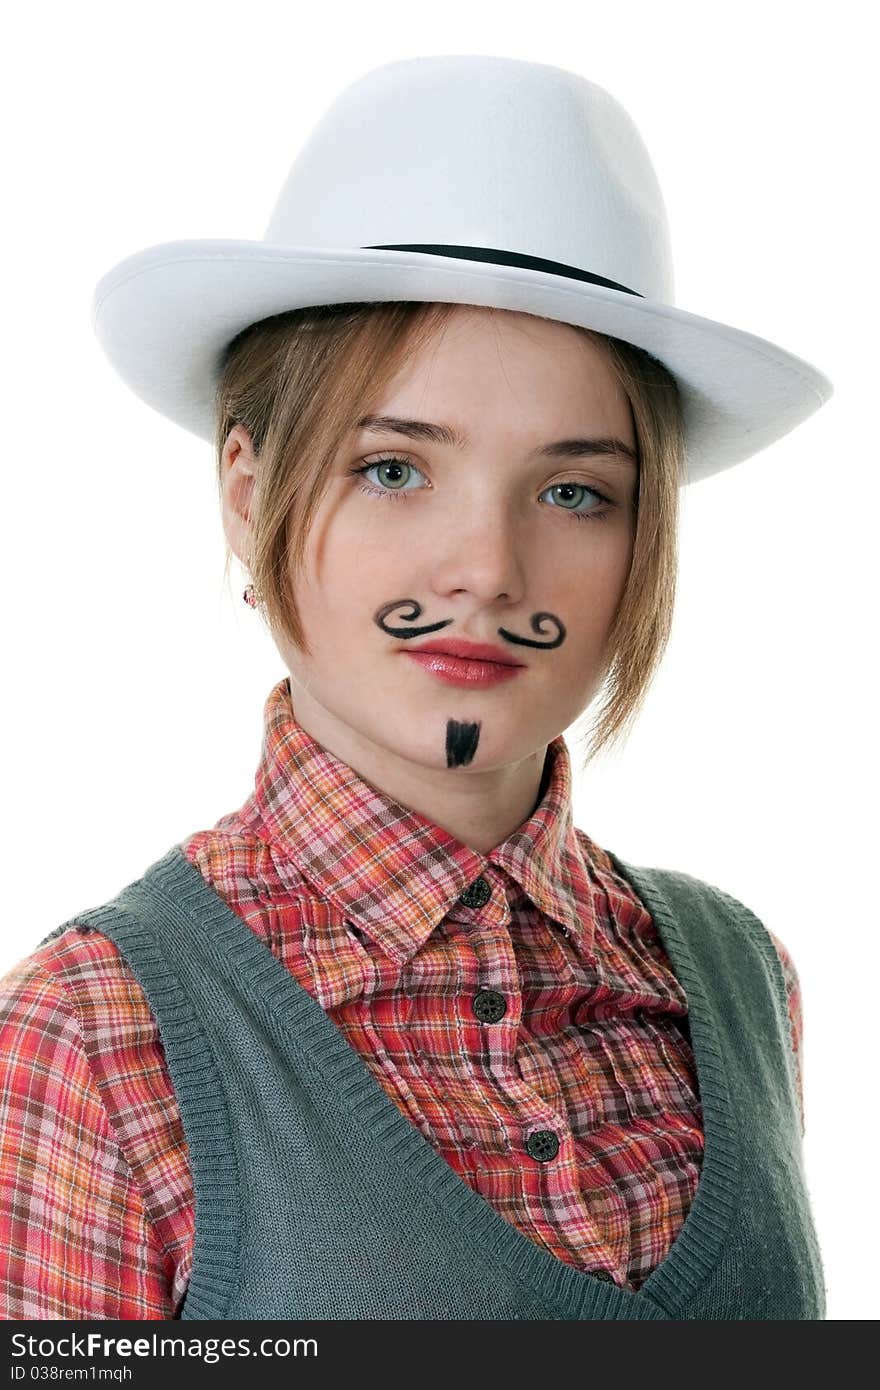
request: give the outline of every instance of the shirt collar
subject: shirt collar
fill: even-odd
[[[288,858],[317,892],[338,905],[347,919],[400,964],[410,959],[455,905],[460,894],[491,865],[507,874],[541,912],[563,927],[585,958],[592,957],[595,928],[592,910],[593,884],[572,819],[570,759],[562,734],[548,745],[544,770],[544,791],[530,817],[486,855],[478,853],[429,820],[381,792],[309,735],[295,718],[287,676],[274,685],[265,703],[263,744],[253,794],[241,812],[254,834],[274,847],[273,858]],[[506,915],[497,891],[479,913],[500,922]]]

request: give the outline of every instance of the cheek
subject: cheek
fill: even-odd
[[[607,610],[616,610],[626,586],[631,566],[634,546],[634,532],[631,524],[624,527],[615,522],[607,523],[614,529],[601,538],[592,555],[586,578],[587,591],[594,594],[598,604]],[[603,523],[597,521],[596,526],[601,527]]]
[[[328,547],[322,574],[303,582],[298,589],[298,600],[305,631],[315,662],[322,666],[328,659],[334,663],[345,654],[369,660],[377,653],[377,641],[381,636],[374,621],[374,615],[382,605],[388,603],[389,595],[396,597],[401,586],[400,566],[387,551],[367,564],[361,552],[344,546]]]
[[[560,547],[550,566],[536,580],[533,586],[535,594],[547,594],[547,606],[563,615],[567,612],[573,623],[577,620],[589,626],[606,619],[609,611],[615,609],[625,587],[631,563],[632,548],[625,535],[618,534],[599,537],[597,542],[574,551],[564,551]],[[593,524],[574,522],[573,526]],[[604,523],[596,522],[594,526],[599,527]]]
[[[361,589],[366,582],[373,593],[384,576],[399,584],[401,572],[405,574],[421,547],[411,525],[407,531],[401,527],[399,512],[406,509],[406,503],[379,502],[366,509],[358,509],[354,505],[342,507],[327,527],[315,554],[314,573],[329,584],[337,585],[342,580]],[[389,519],[376,513],[394,513],[391,519],[396,525],[387,524]]]

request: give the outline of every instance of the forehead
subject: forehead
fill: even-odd
[[[503,420],[518,431],[573,433],[596,428],[628,433],[629,442],[634,444],[629,401],[605,352],[574,326],[518,312],[459,305],[443,306],[444,316],[439,322],[429,317],[411,343],[402,363],[370,404],[370,415],[397,415],[460,424],[462,434],[479,433],[479,421],[497,426]]]

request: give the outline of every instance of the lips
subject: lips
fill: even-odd
[[[443,654],[467,660],[486,662],[504,666],[517,667],[523,664],[512,659],[503,648],[492,644],[471,643],[460,639],[439,639],[407,650],[417,653],[430,653]]]
[[[429,676],[445,684],[472,689],[493,686],[516,679],[527,668],[523,665],[463,658],[445,652],[420,650],[404,650],[401,654],[413,664],[422,668]]]

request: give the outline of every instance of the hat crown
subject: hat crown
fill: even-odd
[[[602,276],[653,300],[674,304],[672,254],[665,205],[651,159],[631,116],[609,92],[579,75],[556,67],[500,57],[465,55],[406,59],[374,68],[342,91],[317,123],[289,170],[264,235],[267,244],[341,248],[394,245],[440,245],[491,248],[554,261]]]

